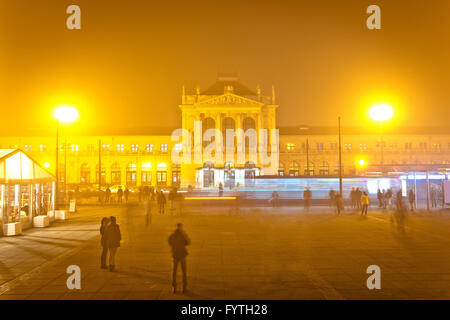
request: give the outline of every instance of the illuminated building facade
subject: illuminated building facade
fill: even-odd
[[[279,128],[279,159],[274,167],[246,159],[244,164],[223,161],[219,163],[173,163],[171,155],[173,150],[182,151],[182,143],[171,139],[172,130],[155,134],[130,135],[70,136],[60,138],[59,179],[70,184],[93,185],[99,182],[99,144],[100,140],[102,185],[125,185],[133,187],[142,185],[161,186],[176,186],[217,187],[220,181],[224,186],[245,183],[258,175],[307,176],[309,171],[309,176],[335,176],[339,173],[337,128],[322,128],[316,127]],[[383,172],[400,171],[410,166],[430,165],[450,167],[450,132],[412,131],[385,134],[381,139],[379,133],[362,133],[356,129],[352,131],[343,127],[342,147],[343,174],[347,176],[362,175],[368,172]],[[214,129],[224,133],[228,129],[276,129],[276,113],[277,107],[274,88],[269,95],[263,95],[259,86],[253,91],[241,84],[234,75],[223,75],[209,88],[203,91],[198,87],[188,94],[183,87],[180,107],[182,114],[181,128],[193,135],[194,121],[201,121],[203,130]],[[18,136],[12,137],[0,137],[0,148],[20,148],[52,172],[55,167],[55,136]],[[236,138],[236,146],[244,142]]]

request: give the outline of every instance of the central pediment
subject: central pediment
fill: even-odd
[[[247,105],[262,106],[265,104],[264,103],[254,100],[233,94],[234,93],[225,93],[225,94],[208,98],[204,100],[198,102],[194,105],[204,106],[205,105]]]

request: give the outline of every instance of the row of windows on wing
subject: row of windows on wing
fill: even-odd
[[[119,152],[123,152],[126,150],[128,150],[135,153],[140,151],[139,144],[131,144],[129,149],[125,149],[125,144],[115,144],[115,151]],[[79,152],[80,148],[78,144],[72,144],[67,146],[69,151],[75,152]],[[160,144],[160,153],[168,153],[168,144]],[[110,146],[109,144],[102,144],[102,151],[112,151],[114,146]],[[144,150],[148,153],[152,153],[154,148],[153,149],[153,144],[146,144]],[[174,145],[174,151],[181,152],[182,148],[182,143],[178,143]],[[24,145],[24,151],[28,152],[32,151],[32,145]],[[39,151],[43,152],[47,151],[47,145],[39,145]],[[88,151],[95,151],[94,145],[88,145]],[[64,151],[64,145],[60,145],[60,151]]]
[[[137,167],[135,163],[129,163],[125,169],[126,185],[135,185],[138,172]],[[150,184],[152,181],[152,164],[148,162],[142,164],[140,172],[142,184]],[[110,180],[112,184],[122,184],[122,168],[119,163],[113,163],[110,168],[111,179]],[[156,180],[158,184],[166,183],[167,179],[167,164],[163,163],[158,163],[156,166]],[[80,183],[91,183],[91,166],[87,163],[83,163],[80,167]],[[179,183],[181,179],[181,166],[178,164],[172,164],[171,168],[172,174],[172,182]],[[105,183],[106,173],[105,167],[103,164],[101,168],[102,183]],[[95,181],[98,182],[99,168],[98,163],[96,166]],[[62,181],[65,174],[60,175]],[[64,167],[59,170],[63,173]]]
[[[315,149],[319,151],[330,150],[334,151],[338,149],[338,143],[330,143],[328,149],[326,148],[326,144],[322,143],[315,143]],[[384,147],[382,148],[388,148],[392,150],[398,149],[398,144],[392,144],[386,145],[385,141],[384,143],[377,142],[375,145],[376,148]],[[297,150],[295,143],[287,143],[285,151],[289,152],[293,152]],[[352,151],[353,147],[352,143],[344,143],[341,148],[345,151]],[[305,143],[301,143],[301,150],[303,151],[314,148],[314,145],[309,144]],[[365,151],[369,150],[368,144],[364,143],[359,144],[359,151]],[[427,150],[428,148],[427,143],[419,143],[419,150]],[[413,143],[405,143],[404,148],[406,150],[413,150]],[[441,150],[441,144],[437,143],[432,144],[432,150]],[[450,143],[448,143],[448,149],[450,149]]]

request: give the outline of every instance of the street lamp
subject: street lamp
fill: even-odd
[[[381,165],[385,164],[384,163],[383,141],[382,140],[382,126],[383,122],[392,118],[393,114],[393,109],[388,105],[384,104],[380,104],[374,106],[370,108],[369,113],[370,117],[374,120],[380,123],[380,129],[381,159]]]
[[[56,136],[56,157],[55,174],[56,178],[55,191],[55,210],[58,209],[59,185],[59,162],[58,158],[59,154],[59,127],[61,122],[66,123],[74,122],[78,117],[78,111],[74,107],[68,106],[61,106],[56,108],[53,115],[57,121]]]

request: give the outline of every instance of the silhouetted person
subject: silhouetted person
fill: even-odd
[[[186,293],[187,289],[187,278],[186,257],[188,254],[186,247],[188,245],[190,245],[190,240],[189,238],[182,228],[182,224],[178,222],[177,229],[169,236],[168,242],[172,249],[173,261],[173,269],[172,280],[173,292],[176,293],[177,285],[176,277],[177,273],[178,264],[181,264],[182,271],[183,277],[183,293]]]
[[[367,215],[368,207],[370,202],[370,198],[366,192],[363,192],[362,196],[361,194],[361,216],[365,215],[365,216]]]
[[[357,197],[355,188],[353,186],[352,189],[350,193],[351,203],[351,205],[353,209],[356,208],[357,202],[356,197]]]
[[[379,208],[382,208],[382,194],[380,189],[378,189],[377,194],[377,199],[379,203]]]
[[[128,201],[128,200],[130,192],[128,188],[126,186],[124,193],[125,201],[127,205]]]
[[[170,192],[169,191],[168,199],[170,202],[170,209],[172,212],[175,208],[175,202],[177,194],[177,188],[172,188]]]
[[[308,188],[304,191],[303,195],[304,205],[304,209],[309,210],[312,196],[312,193],[310,189]]]
[[[335,200],[336,194],[334,190],[332,188],[329,192],[329,206],[332,207],[335,205]]]
[[[410,210],[413,211],[414,211],[415,195],[413,190],[411,188],[408,194],[408,198],[410,206]]]
[[[341,194],[339,193],[335,195],[334,199],[336,207],[337,212],[338,216],[344,208],[343,207],[343,199]]]
[[[121,235],[121,234],[119,226],[116,222],[116,218],[113,216],[111,216],[109,225],[106,227],[105,232],[105,236],[106,242],[109,252],[109,271],[115,271],[115,257],[118,247],[120,247]]]
[[[386,200],[388,208],[389,208],[393,205],[392,204],[393,193],[391,188],[387,190],[386,195]]]
[[[356,188],[355,192],[356,204],[356,205],[358,209],[362,209],[362,207],[361,198],[363,194],[359,188]]]
[[[165,210],[166,199],[164,194],[162,190],[161,190],[157,193],[156,198],[157,196],[158,209],[159,207],[159,212],[161,215],[164,214]]]
[[[101,220],[100,232],[101,236],[102,255],[101,253],[101,269],[107,269],[106,260],[108,251],[108,247],[106,241],[105,235],[105,231],[109,223],[109,218],[105,217]]]
[[[111,197],[111,191],[109,187],[107,187],[105,194],[105,198],[106,196],[105,201],[106,203],[110,203]]]
[[[436,208],[437,206],[437,193],[435,188],[431,188],[430,192],[430,196],[432,208]]]
[[[144,208],[146,219],[146,225],[147,227],[150,223],[151,225],[151,201],[148,199],[147,198],[144,202]]]
[[[278,207],[279,197],[279,193],[277,191],[273,191],[272,194],[272,200],[271,198],[272,206],[274,207]]]
[[[117,199],[119,204],[122,204],[122,201],[123,191],[121,187],[120,186],[117,192],[117,198],[119,199]]]
[[[219,187],[218,185],[219,189],[219,196],[222,196],[223,194],[223,186],[221,182],[219,182]]]

